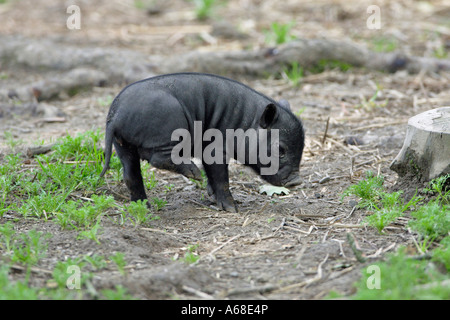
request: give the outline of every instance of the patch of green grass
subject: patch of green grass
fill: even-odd
[[[126,288],[120,285],[116,285],[114,290],[110,289],[105,289],[100,291],[104,298],[104,299],[109,300],[134,300],[135,298],[129,294],[127,292]]]
[[[150,2],[151,1],[145,0],[134,0],[134,4],[135,8],[140,9],[138,10],[142,10],[146,9]]]
[[[357,195],[365,200],[360,207],[372,210],[373,214],[367,217],[364,221],[375,228],[381,233],[385,226],[392,222],[398,217],[403,215],[406,210],[410,211],[411,218],[408,223],[410,230],[416,233],[418,250],[421,255],[416,258],[408,257],[403,249],[396,253],[389,256],[385,262],[378,262],[373,264],[379,269],[379,282],[382,288],[374,288],[368,285],[374,275],[364,270],[363,276],[358,284],[358,291],[353,299],[448,299],[450,295],[449,277],[450,263],[450,207],[448,203],[450,194],[448,190],[448,175],[432,180],[424,191],[433,193],[436,198],[424,203],[424,199],[415,195],[406,205],[401,197],[401,191],[389,193],[382,186],[382,179],[378,180],[371,173],[356,185],[351,186],[344,191],[344,196]]]
[[[204,189],[203,190],[207,188],[208,179],[207,178],[206,173],[205,171],[201,169],[200,171],[201,173],[202,180],[200,181],[190,178],[188,179],[195,184],[197,188],[202,189]]]
[[[450,271],[450,236],[446,236],[446,237],[442,239],[437,248],[432,251],[432,261],[437,264],[442,264],[449,273]]]
[[[322,59],[316,65],[309,69],[307,70],[313,73],[321,73],[325,71],[326,70],[330,70],[337,69],[343,72],[345,72],[351,69],[352,65],[343,61],[326,59]]]
[[[269,30],[264,30],[265,36],[265,40],[268,45],[277,45],[285,43],[296,39],[296,37],[291,33],[292,29],[295,25],[295,21],[284,24],[276,22],[272,23]]]
[[[23,140],[21,139],[16,139],[11,131],[5,131],[4,134],[4,138],[6,139],[6,143],[10,148],[14,153],[15,151],[17,146],[19,146],[23,144]]]
[[[343,192],[342,198],[352,195],[360,198],[358,205],[359,208],[364,208],[373,211],[373,213],[364,219],[364,222],[377,229],[379,233],[382,233],[383,229],[390,224],[395,221],[398,217],[403,216],[404,212],[409,209],[416,206],[421,200],[421,198],[414,195],[409,202],[405,204],[401,196],[403,191],[394,192],[390,193],[386,192],[383,186],[384,178],[380,176],[376,176],[370,171],[366,173],[366,179],[361,180],[356,184],[349,187]]]
[[[190,0],[194,3],[195,9],[195,14],[197,19],[203,21],[209,19],[212,15],[215,7],[219,6],[218,5],[223,3],[223,1],[213,0]]]
[[[194,252],[198,249],[196,248],[200,245],[196,244],[188,247],[183,259],[183,261],[187,264],[192,264],[196,262],[200,259],[200,256]]]
[[[157,178],[156,180],[155,172],[150,170],[149,171],[150,166],[148,162],[141,162],[141,169],[143,176],[143,180],[145,185],[147,189],[151,190],[157,187],[158,183]]]
[[[444,204],[450,204],[450,174],[446,174],[448,175],[441,176],[429,182],[427,187],[423,190],[426,192],[433,193],[437,195],[437,197],[436,201],[442,202]]]
[[[286,78],[294,87],[298,87],[300,84],[304,76],[304,72],[302,67],[300,66],[299,66],[298,62],[292,62],[289,68],[285,68],[282,73],[282,77]]]
[[[99,97],[97,100],[97,104],[102,107],[106,107],[111,105],[114,99],[115,98],[111,95],[108,95],[104,97]]]
[[[364,269],[363,276],[357,285],[358,292],[351,298],[359,300],[412,300],[437,299],[448,300],[450,296],[450,286],[444,284],[449,281],[448,274],[443,274],[431,266],[428,260],[423,260],[413,259],[407,256],[404,250],[399,250],[398,253],[390,255],[386,261],[374,264],[379,267],[380,273],[380,289],[369,288],[367,284],[372,274],[367,273]]]
[[[444,44],[441,44],[441,45],[434,49],[433,52],[434,57],[438,58],[439,59],[447,59],[449,55],[448,56],[448,52]]]
[[[440,237],[444,237],[450,233],[450,205],[441,205],[436,199],[422,206],[417,211],[410,213],[413,218],[408,224],[411,229],[418,232],[420,247],[423,252],[426,252],[431,243]]]
[[[88,255],[84,256],[83,260],[87,262],[96,270],[100,270],[108,266],[104,256],[96,254],[92,254],[94,255]]]
[[[149,208],[147,205],[148,200],[144,200],[144,201],[139,200],[135,202],[130,202],[125,208],[124,212],[129,214],[135,226],[147,223],[153,220],[155,220],[159,219],[159,217],[153,214],[153,213]]]
[[[360,104],[356,106],[356,108],[365,109],[363,110],[371,111],[375,109],[380,108],[386,107],[388,101],[387,99],[382,102],[379,102],[378,99],[379,96],[381,91],[378,87],[375,92],[368,100],[364,97],[362,97],[362,100]]]
[[[58,288],[63,289],[67,289],[67,286],[70,279],[69,279],[73,274],[73,267],[75,267],[81,271],[84,268],[85,264],[81,259],[73,259],[69,258],[65,261],[58,261],[55,266],[52,273],[52,281],[56,284]],[[79,283],[80,287],[86,283],[86,281],[93,276],[87,272],[82,271],[84,272],[80,272],[80,276]]]
[[[379,200],[380,194],[383,189],[384,177],[380,176],[375,176],[371,170],[366,173],[366,178],[360,181],[356,184],[352,185],[345,189],[342,195],[341,200],[348,196],[353,195],[361,198],[358,204],[358,208],[365,208],[374,209],[375,205]]]
[[[88,131],[84,133],[79,134],[74,137],[68,135],[63,138],[58,140],[56,144],[52,149],[53,151],[50,155],[51,161],[56,159],[60,161],[81,159],[87,156],[96,156],[103,150],[99,147],[104,138],[104,133],[99,130],[93,131]]]
[[[124,253],[120,252],[118,252],[114,255],[112,255],[108,258],[111,260],[115,263],[120,273],[123,275],[125,274],[125,269],[124,269],[127,263],[124,258]]]
[[[365,222],[374,227],[381,233],[385,227],[395,221],[398,217],[403,216],[405,211],[415,206],[423,199],[415,195],[412,197],[408,203],[404,204],[403,200],[401,197],[402,191],[400,191],[391,193],[383,192],[380,195],[380,207],[375,207],[375,212],[371,215],[365,219]]]
[[[4,248],[3,250],[7,249],[6,250],[6,254],[10,253],[12,248],[11,246],[13,238],[16,232],[14,229],[14,224],[9,221],[3,224],[0,224],[0,246]]]
[[[57,140],[51,152],[26,160],[22,154],[9,154],[2,156],[0,168],[0,218],[7,212],[24,219],[39,219],[58,224],[62,230],[76,230],[76,239],[87,238],[99,243],[99,235],[101,231],[103,218],[107,213],[110,220],[118,211],[123,223],[125,217],[131,217],[133,223],[144,223],[159,218],[152,213],[166,206],[166,201],[157,197],[152,198],[153,209],[149,210],[144,203],[139,204],[140,208],[144,206],[146,210],[132,209],[134,217],[128,212],[128,208],[117,204],[113,197],[99,193],[106,179],[100,179],[99,175],[103,167],[104,157],[102,148],[103,134],[97,130],[87,132],[74,136],[69,135]],[[48,280],[48,287],[30,288],[31,268],[39,265],[47,250],[47,239],[48,235],[34,230],[21,234],[16,231],[12,221],[0,224],[0,248],[2,264],[0,272],[0,298],[9,299],[81,299],[86,297],[103,298],[93,290],[67,290],[67,267],[72,265],[81,267],[89,263],[94,268],[103,268],[107,265],[104,257],[89,257],[57,263],[53,273],[53,278]],[[26,272],[25,281],[9,281],[12,270],[10,264],[25,266]],[[124,290],[120,289],[105,291],[104,297],[129,297]],[[122,167],[118,158],[114,154],[111,160],[111,167],[117,174],[117,181]],[[91,287],[89,271],[83,270],[81,285],[87,288]],[[158,183],[152,171],[149,176],[149,187],[154,188]],[[122,273],[124,269],[119,256],[115,255],[113,259]]]
[[[161,199],[157,197],[153,197],[152,200],[152,202],[155,207],[156,211],[160,211],[163,207],[164,208],[167,203],[168,202],[164,199]]]
[[[30,267],[38,263],[40,259],[44,257],[47,247],[45,239],[51,236],[50,234],[44,234],[43,232],[39,232],[33,229],[26,233],[20,234],[20,238],[16,238],[13,244],[12,249],[11,262],[15,263],[17,262],[29,267]]]
[[[378,52],[390,52],[395,51],[398,47],[398,40],[395,38],[391,37],[379,36],[381,37],[376,37],[371,39],[370,47],[375,51]]]
[[[37,288],[32,288],[24,281],[11,282],[9,279],[9,266],[3,264],[0,268],[0,300],[37,300],[39,297],[39,293],[41,290]]]

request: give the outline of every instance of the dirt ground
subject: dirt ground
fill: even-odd
[[[239,206],[239,213],[217,211],[207,193],[179,175],[155,169],[155,175],[160,184],[147,195],[167,199],[167,205],[159,213],[160,219],[152,222],[149,228],[117,225],[104,218],[98,244],[90,240],[76,240],[73,231],[61,231],[57,224],[36,220],[22,220],[14,223],[19,232],[35,229],[52,233],[47,255],[38,266],[40,270],[53,270],[55,262],[88,254],[108,256],[117,252],[125,252],[126,277],[111,268],[94,273],[93,284],[96,291],[122,284],[134,297],[144,299],[322,299],[332,290],[349,297],[365,267],[378,261],[401,246],[414,246],[404,220],[385,228],[386,234],[380,236],[375,229],[360,226],[368,212],[353,208],[356,199],[340,199],[343,190],[363,177],[368,170],[384,175],[387,187],[393,187],[399,177],[388,167],[401,148],[408,118],[425,110],[450,105],[450,74],[408,74],[402,71],[392,74],[353,68],[346,72],[334,69],[315,74],[306,74],[296,89],[284,79],[243,77],[238,79],[271,97],[288,99],[295,112],[299,111],[306,130],[306,144],[300,170],[303,183],[291,190],[290,195],[270,197],[257,191],[264,181],[242,165],[230,165],[231,191]],[[132,1],[72,1],[81,7],[81,30],[67,30],[66,25],[68,0],[62,3],[46,0],[18,0],[0,4],[0,33],[41,39],[48,38],[63,44],[131,49],[148,54],[170,55],[194,50],[213,51],[250,49],[265,46],[263,31],[273,22],[286,23],[296,21],[292,34],[300,38],[318,38],[345,39],[374,47],[377,39],[393,39],[397,49],[414,55],[431,57],[438,49],[450,48],[449,1],[343,1],[339,0],[293,1],[228,0],[218,7],[207,21],[196,21],[193,2],[180,0],[140,2],[152,10],[141,9]],[[101,87],[45,102],[44,114],[25,111],[17,115],[0,114],[0,128],[9,131],[27,147],[40,140],[53,141],[59,137],[104,127],[109,105],[100,102],[115,96],[125,84]],[[0,88],[12,88],[49,77],[48,73],[22,68],[10,68],[0,65]],[[248,36],[244,39],[216,35],[208,28],[218,21],[226,22]],[[367,7],[372,4],[381,7],[382,29],[372,31],[366,27]],[[347,233],[352,233],[367,262],[358,262],[347,240]],[[125,185],[120,183],[107,190],[120,203],[128,203],[119,195],[128,196]],[[201,257],[195,264],[186,264],[181,259],[191,245],[198,245],[194,252]],[[48,276],[46,272],[35,272],[32,278],[34,284],[44,283]],[[6,137],[0,136],[0,152],[8,152]],[[63,116],[63,122],[44,121],[49,116]],[[347,142],[356,137],[361,143],[356,145]],[[176,32],[190,26],[190,33]],[[165,185],[176,186],[166,193]],[[5,214],[2,220],[15,218]],[[378,97],[370,101],[378,89]],[[327,135],[323,136],[329,119]]]

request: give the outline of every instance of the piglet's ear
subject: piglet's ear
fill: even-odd
[[[269,103],[266,107],[260,119],[260,125],[262,128],[267,129],[271,127],[274,123],[275,122],[278,115],[278,112],[276,107],[273,103]]]
[[[290,104],[286,99],[282,99],[278,101],[278,104],[282,107],[287,110],[291,110],[290,108]]]

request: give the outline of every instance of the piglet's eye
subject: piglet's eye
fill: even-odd
[[[280,158],[283,158],[286,154],[286,149],[284,147],[280,146],[279,149],[279,154]]]

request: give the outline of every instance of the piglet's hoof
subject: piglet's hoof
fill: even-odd
[[[217,204],[219,208],[219,209],[224,210],[230,212],[237,213],[238,211],[237,205],[235,204],[234,200],[230,200],[224,199],[226,200],[218,201],[217,200]]]

